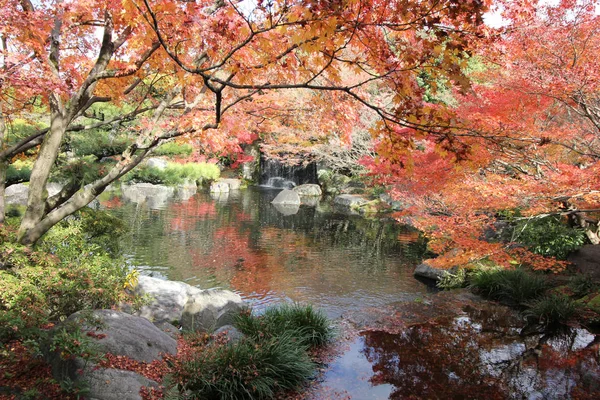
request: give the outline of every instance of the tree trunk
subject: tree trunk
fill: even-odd
[[[0,223],[3,223],[5,219],[5,199],[6,177],[6,173],[8,165],[7,161],[3,159],[0,159]],[[0,104],[0,151],[4,148],[5,143],[4,143],[6,131],[6,125],[4,117],[2,110],[2,106]]]
[[[62,140],[67,127],[67,123],[65,118],[61,112],[54,110],[52,114],[50,129],[46,135],[40,149],[31,173],[27,208],[19,229],[19,241],[23,244],[31,244],[35,243],[28,240],[30,230],[34,229],[40,222],[44,218],[45,206],[47,195],[46,186],[51,169],[57,158]]]

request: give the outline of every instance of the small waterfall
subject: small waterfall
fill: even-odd
[[[269,187],[290,189],[298,185],[309,183],[318,183],[316,163],[310,163],[306,166],[300,165],[287,165],[273,159],[269,159],[261,156],[260,165],[260,185]]]

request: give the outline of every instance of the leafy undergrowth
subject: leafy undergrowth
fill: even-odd
[[[50,366],[40,357],[32,352],[30,348],[17,341],[4,344],[0,349],[0,400],[31,399],[61,400],[59,399],[69,400],[77,398],[76,394],[68,394],[63,392],[59,383],[53,379]]]

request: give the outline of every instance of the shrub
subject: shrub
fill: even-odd
[[[565,324],[577,315],[580,305],[564,294],[551,294],[535,301],[531,304],[529,309],[524,314],[525,316],[536,321],[537,323],[547,327],[561,325]]]
[[[158,156],[189,156],[193,153],[193,148],[191,145],[184,143],[169,142],[161,145],[154,151],[154,154]]]
[[[268,308],[262,316],[254,316],[249,312],[240,313],[235,320],[235,326],[246,335],[258,339],[262,337],[276,337],[288,332],[294,336],[303,345],[311,347],[322,346],[332,339],[333,331],[329,319],[325,316],[323,312],[314,309],[311,305],[289,304],[284,304],[274,307]]]
[[[220,176],[220,171],[217,165],[206,163],[189,163],[185,164],[169,163],[165,169],[153,168],[142,166],[133,170],[124,177],[124,181],[143,182],[157,184],[175,185],[182,184],[186,182],[195,182],[201,185],[207,181],[215,180]]]
[[[523,305],[527,302],[537,298],[544,294],[548,285],[545,279],[541,276],[526,271],[520,268],[512,270],[489,268],[477,270],[471,275],[470,284],[471,288],[484,296],[495,300],[499,300],[514,305]]]
[[[182,360],[176,373],[177,380],[182,383],[182,390],[193,392],[194,398],[211,399],[256,399],[273,398],[277,391],[295,389],[311,377],[314,371],[314,364],[308,356],[306,347],[299,343],[291,332],[286,332],[280,336],[267,338],[259,341],[247,338],[232,344],[206,346],[203,350],[192,353],[190,358]]]
[[[6,173],[6,183],[9,185],[24,182],[28,182],[30,178],[32,167],[32,163],[25,161],[18,160],[8,166]]]
[[[123,288],[127,280],[127,269],[123,260],[113,258],[101,245],[93,242],[98,239],[102,244],[109,239],[100,239],[99,232],[87,234],[85,218],[93,218],[89,216],[84,218],[70,218],[53,227],[41,240],[34,251],[16,243],[14,228],[3,226],[0,231],[0,265],[5,269],[0,272],[0,340],[35,337],[40,327],[45,324],[62,320],[71,314],[82,309],[109,308],[124,299],[125,295]]]
[[[585,244],[587,239],[583,230],[572,228],[562,223],[558,217],[550,216],[551,217],[527,219],[519,221],[514,227],[512,236],[512,240],[522,244],[529,248],[533,252],[545,256],[550,256],[559,259],[565,259],[572,252],[578,249]]]

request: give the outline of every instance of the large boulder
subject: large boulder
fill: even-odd
[[[85,379],[88,391],[86,398],[90,400],[142,400],[140,393],[141,387],[153,387],[158,388],[159,384],[141,375],[131,371],[121,370],[109,368],[99,368],[97,369],[90,369],[85,375]]]
[[[182,282],[164,280],[146,276],[140,276],[135,291],[141,295],[148,295],[151,299],[150,303],[141,307],[137,314],[150,320],[157,321],[178,321],[184,329],[210,331],[231,323],[234,315],[243,309],[244,303],[239,295],[227,290],[213,289],[203,290]]]
[[[272,202],[272,204],[285,205],[301,205],[301,200],[299,195],[296,191],[287,189],[283,189],[275,198]]]
[[[61,333],[63,329],[75,336],[78,330],[85,339],[79,339],[81,343],[90,341],[89,349],[82,352],[94,351],[100,355],[108,353],[118,356],[123,356],[136,361],[150,363],[155,360],[161,359],[164,354],[177,354],[177,341],[144,318],[112,310],[96,310],[92,312],[78,312],[72,315],[61,325],[54,330],[54,334]],[[142,386],[158,386],[158,384],[134,372],[99,367],[93,362],[80,357],[72,358],[63,358],[60,351],[48,352],[46,357],[51,366],[54,377],[58,380],[70,379],[74,383],[85,381],[89,390],[87,398],[101,400],[140,399],[139,391]]]
[[[27,205],[27,201],[29,192],[29,186],[21,183],[8,186],[5,190],[5,200],[6,204],[23,205]],[[47,184],[46,188],[49,197],[53,196],[62,191],[63,185],[58,183],[51,183],[53,182]]]
[[[5,200],[6,204],[27,205],[28,194],[29,192],[29,187],[24,184],[14,184],[9,186],[5,190]]]
[[[576,265],[578,271],[584,274],[590,275],[594,280],[600,280],[600,245],[586,245],[569,256],[568,260]]]
[[[294,187],[292,190],[296,192],[301,196],[316,197],[318,197],[322,195],[322,191],[320,186],[316,184],[305,184]]]

